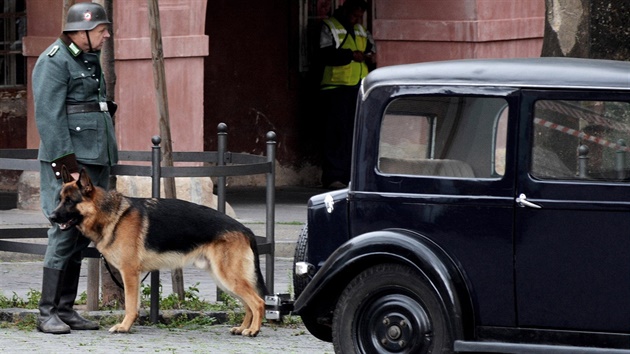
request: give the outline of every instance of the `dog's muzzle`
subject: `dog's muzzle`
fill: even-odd
[[[68,219],[60,217],[57,213],[54,212],[50,215],[49,220],[53,226],[55,224],[59,225],[60,230],[65,231],[70,229],[77,225],[80,221],[76,218],[68,218]]]

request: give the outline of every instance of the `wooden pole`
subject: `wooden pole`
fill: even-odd
[[[172,147],[167,91],[165,74],[159,9],[158,0],[148,0],[148,12],[153,68],[154,82],[156,93],[156,99],[158,111],[160,135],[162,139],[162,148],[163,162],[164,166],[173,166]],[[172,270],[172,276],[173,292],[177,294],[180,300],[184,300],[183,277],[182,269]],[[164,182],[164,190],[166,198],[176,198],[176,191],[174,178],[166,178]]]
[[[98,310],[99,304],[99,285],[100,281],[99,260],[90,257],[87,261],[87,287],[86,291],[87,295],[87,301],[86,305],[88,311],[93,311]],[[63,0],[62,19],[62,24],[61,29],[65,28],[67,18],[67,14],[70,7],[75,4],[75,0]]]
[[[115,90],[116,80],[114,50],[114,32],[113,27],[116,25],[113,20],[113,0],[94,0],[94,2],[101,4],[105,9],[109,19],[112,24],[110,31],[110,38],[105,41],[101,54],[101,65],[105,78],[107,100],[115,101]],[[119,271],[111,265],[110,268],[112,275],[102,263],[102,260],[91,259],[89,262],[99,262],[100,267],[102,300],[104,305],[111,306],[117,305],[118,308],[124,308],[124,290],[113,281],[112,277],[116,277],[122,285],[122,278]],[[110,176],[109,185],[109,189],[115,189],[117,181],[116,176]],[[113,116],[113,121],[115,126],[115,116]],[[90,301],[89,291],[88,293],[88,301]],[[92,265],[97,269],[97,265]]]

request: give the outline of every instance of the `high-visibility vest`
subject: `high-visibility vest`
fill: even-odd
[[[341,85],[348,86],[353,86],[359,83],[362,78],[367,76],[368,68],[365,62],[361,62],[351,61],[350,64],[342,66],[325,66],[321,84],[324,88],[327,86],[337,86]],[[349,49],[353,51],[359,51],[364,52],[367,46],[368,38],[367,31],[359,24],[354,26],[355,37],[353,38],[336,18],[332,17],[323,21],[330,29],[332,33],[336,48]]]

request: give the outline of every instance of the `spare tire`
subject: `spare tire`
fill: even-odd
[[[308,224],[305,224],[302,229],[298,238],[294,254],[293,272],[293,276],[294,298],[297,299],[302,292],[306,287],[311,280],[310,276],[306,275],[298,276],[295,273],[295,264],[298,262],[308,262]]]

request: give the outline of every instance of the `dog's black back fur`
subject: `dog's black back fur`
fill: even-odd
[[[229,216],[214,209],[201,205],[178,199],[168,199],[156,198],[148,199],[127,197],[133,207],[149,219],[149,228],[145,242],[145,248],[159,252],[174,252],[187,253],[227,232],[238,232],[248,236],[251,248],[254,254],[257,274],[257,284],[260,295],[267,295],[268,291],[265,285],[260,268],[258,248],[254,233],[251,230]],[[178,219],[178,223],[172,223],[167,220]],[[199,233],[198,229],[204,229],[205,233]],[[187,242],[181,242],[184,238]]]

